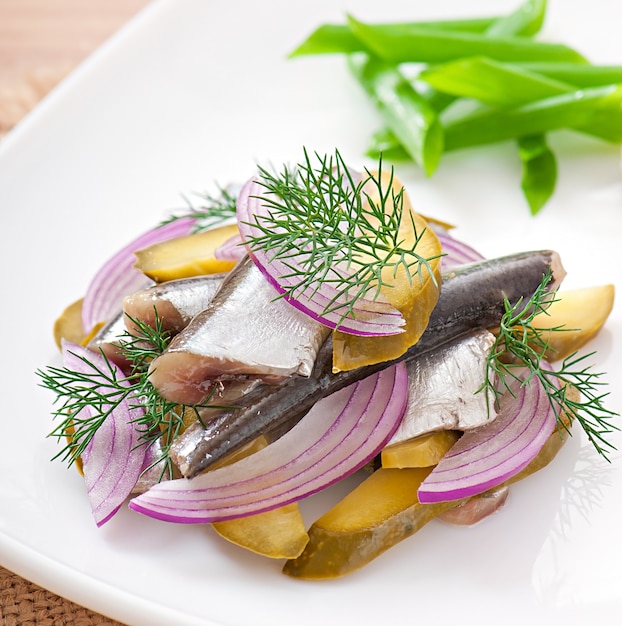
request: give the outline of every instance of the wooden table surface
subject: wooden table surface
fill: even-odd
[[[149,0],[0,0],[0,136],[8,131],[56,84],[117,29],[147,4]]]
[[[147,4],[150,0],[0,0],[0,139],[60,81],[117,29]],[[0,625],[5,626],[113,626],[118,623],[67,601],[0,567]]]

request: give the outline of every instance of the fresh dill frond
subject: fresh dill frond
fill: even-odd
[[[132,392],[131,387],[124,384],[127,379],[118,375],[118,370],[105,358],[105,367],[99,367],[87,359],[80,357],[87,366],[87,372],[78,372],[66,367],[51,366],[36,372],[41,378],[40,385],[56,394],[55,403],[60,402],[60,407],[52,412],[54,418],[61,417],[62,421],[53,429],[49,436],[65,441],[65,445],[53,458],[61,458],[71,466],[83,454],[96,432],[116,407],[126,400]]]
[[[107,418],[122,402],[127,401],[130,409],[141,408],[133,422],[139,435],[139,445],[149,446],[159,443],[160,456],[152,465],[162,464],[161,476],[171,472],[170,447],[190,421],[201,420],[199,409],[204,407],[225,408],[214,404],[207,404],[209,397],[202,405],[185,405],[165,400],[148,379],[149,364],[165,350],[171,340],[170,333],[164,330],[161,319],[156,312],[154,327],[128,316],[133,331],[126,330],[118,340],[118,349],[130,364],[129,373],[119,376],[119,369],[111,363],[107,356],[102,352],[104,366],[100,366],[87,358],[80,357],[87,366],[84,372],[77,372],[69,368],[51,366],[37,372],[41,379],[40,385],[56,394],[55,402],[61,402],[60,407],[53,412],[53,416],[63,418],[49,435],[65,442],[64,446],[54,458],[61,458],[70,465],[77,461],[84,452],[97,431]]]
[[[131,316],[127,316],[132,328],[132,332],[126,331],[119,341],[119,350],[131,365],[130,379],[133,383],[134,395],[139,401],[135,406],[144,409],[135,420],[136,430],[141,433],[140,443],[149,446],[159,441],[161,453],[160,461],[164,461],[166,468],[170,473],[170,461],[168,453],[172,443],[185,426],[186,406],[165,400],[149,380],[148,371],[150,363],[165,350],[170,342],[171,334],[164,330],[161,317],[155,312],[155,321],[153,327]]]
[[[213,228],[224,224],[234,219],[236,215],[237,189],[235,186],[231,185],[226,187],[218,187],[218,194],[214,195],[208,193],[196,194],[200,200],[198,204],[194,204],[187,198],[185,198],[187,205],[186,209],[176,211],[168,218],[160,223],[163,225],[182,218],[191,218],[197,220],[192,232],[199,232]]]
[[[509,381],[519,378],[516,368],[527,368],[529,373],[523,384],[530,384],[533,379],[539,382],[545,391],[558,422],[558,427],[570,431],[564,416],[577,421],[598,453],[609,461],[609,452],[616,449],[606,436],[621,429],[613,422],[619,415],[605,406],[604,401],[609,394],[601,391],[606,384],[602,379],[603,374],[595,371],[586,362],[595,352],[581,355],[577,352],[563,359],[558,369],[554,370],[546,357],[548,352],[551,333],[568,330],[562,326],[546,329],[533,327],[533,321],[538,314],[546,311],[556,299],[556,292],[547,289],[552,277],[550,273],[545,275],[538,288],[527,302],[521,301],[514,305],[505,300],[505,312],[501,320],[497,336],[488,358],[488,369],[484,386],[486,393],[492,393],[497,401],[501,401],[503,394],[509,391]],[[574,387],[579,393],[579,399],[568,393],[568,389]]]
[[[293,298],[308,289],[317,291],[320,285],[329,285],[337,291],[324,310],[325,314],[339,309],[343,318],[353,314],[357,300],[361,298],[377,299],[382,288],[391,285],[386,276],[395,276],[402,267],[410,281],[423,280],[426,273],[436,280],[430,262],[437,257],[426,258],[418,253],[417,249],[426,229],[416,229],[413,215],[404,207],[404,189],[394,189],[394,172],[391,167],[388,183],[383,181],[381,157],[375,174],[366,168],[362,175],[350,170],[337,150],[334,155],[316,155],[314,160],[304,149],[304,161],[293,168],[285,166],[279,173],[260,167],[257,182],[265,191],[258,196],[268,213],[255,217],[251,225],[257,234],[249,236],[246,242],[252,250],[261,250],[284,263],[290,272],[281,277],[288,280],[284,295]],[[414,233],[412,241],[405,242],[400,227],[403,219],[408,219]]]

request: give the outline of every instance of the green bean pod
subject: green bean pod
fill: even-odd
[[[421,63],[441,63],[463,57],[484,56],[501,61],[535,61],[587,63],[586,59],[578,52],[563,44],[543,42],[520,36],[491,36],[485,34],[426,28],[395,26],[389,30],[361,22],[349,15],[348,22],[352,31],[374,54],[390,63],[416,62]]]
[[[521,188],[529,206],[532,215],[536,215],[553,195],[557,180],[557,163],[555,155],[548,145],[544,135],[533,135],[518,138],[518,152],[522,165],[522,173]]]
[[[443,131],[436,111],[417,91],[396,67],[381,60],[363,53],[349,56],[350,66],[353,74],[374,102],[386,125],[400,138],[400,142],[409,155],[430,176],[436,169],[443,151]]]
[[[455,150],[478,145],[482,145],[514,139],[524,136],[541,134],[560,129],[575,129],[613,143],[622,142],[622,86],[618,85],[578,90],[552,97],[539,100],[512,109],[491,109],[484,106],[477,111],[449,118],[450,111],[443,121],[445,132],[445,150]]]

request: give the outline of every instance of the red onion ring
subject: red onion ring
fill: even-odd
[[[447,271],[464,264],[481,261],[485,258],[471,246],[455,238],[446,231],[434,229],[441,244],[444,255],[441,260],[441,267],[442,271]]]
[[[143,288],[151,282],[143,273],[133,267],[135,260],[134,252],[138,250],[162,241],[189,234],[196,221],[192,218],[179,218],[164,225],[150,230],[132,241],[110,258],[98,271],[93,278],[85,294],[82,309],[82,321],[84,330],[88,334],[96,324],[108,322],[121,310],[123,297]]]
[[[146,448],[140,441],[140,435],[133,423],[141,414],[143,409],[137,407],[138,398],[124,400],[115,407],[97,430],[82,455],[84,478],[93,515],[97,526],[101,526],[114,516],[131,492],[141,473],[144,465]],[[101,355],[78,345],[64,341],[62,347],[64,365],[71,370],[91,376],[98,372],[114,374],[120,385],[129,386],[124,380],[125,376],[119,368]],[[91,406],[85,406],[86,417],[93,415],[95,409]],[[96,391],[97,387],[93,384],[92,389]],[[103,406],[100,410],[105,411],[107,407]]]
[[[398,364],[351,385],[320,401],[294,428],[272,444],[250,456],[228,466],[207,472],[195,478],[162,482],[130,501],[130,509],[158,519],[180,523],[204,523],[241,517],[275,508],[301,499],[325,488],[357,470],[374,457],[389,439],[401,420],[406,406],[408,390],[408,376],[405,364]]]
[[[247,251],[242,241],[241,235],[239,233],[227,239],[227,240],[214,250],[214,255],[216,259],[230,261],[239,261],[245,255]]]
[[[422,483],[418,493],[420,502],[427,503],[455,500],[477,495],[497,486],[524,468],[538,453],[556,427],[557,419],[548,395],[538,379],[532,377],[528,382],[512,379],[509,384],[510,391],[504,393],[497,418],[486,426],[465,432],[462,436]],[[523,376],[530,374],[525,370]]]
[[[365,336],[384,336],[403,332],[404,319],[399,311],[381,297],[374,299],[363,297],[358,298],[351,314],[344,316],[342,312],[347,305],[348,298],[333,287],[329,281],[325,281],[320,285],[310,286],[286,297],[288,302],[314,319],[333,329],[337,328],[342,332]],[[248,250],[255,263],[280,295],[285,294],[299,282],[293,274],[304,272],[298,258],[294,255],[284,258],[277,258],[274,252],[258,249]],[[262,234],[257,227],[258,221],[269,214],[269,210],[260,200],[262,186],[252,178],[243,187],[238,197],[237,208],[238,226],[243,240],[248,241],[253,237]]]

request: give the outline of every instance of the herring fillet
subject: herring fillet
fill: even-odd
[[[250,258],[246,255],[230,272],[206,309],[197,315],[171,342],[166,350],[152,362],[149,372],[150,381],[162,396],[168,400],[186,404],[197,404],[205,398],[215,379],[236,376],[251,376],[276,379],[293,375],[310,376],[317,352],[331,330],[293,307],[279,296]]]
[[[395,360],[344,372],[332,373],[332,335],[328,339],[318,353],[313,371],[309,377],[290,376],[277,385],[262,383],[238,400],[235,407],[217,414],[204,427],[199,423],[192,424],[173,444],[169,455],[185,477],[194,477],[215,462],[261,434],[278,436],[300,420],[317,400],[353,382],[395,363]],[[431,315],[429,324],[419,341],[397,360],[407,361],[477,329],[492,328],[498,324],[505,311],[505,299],[513,306],[530,299],[542,283],[543,277],[550,274],[552,278],[547,289],[555,290],[566,275],[558,255],[555,251],[543,250],[516,254],[471,264],[456,269],[444,275],[438,302]]]
[[[123,310],[126,318],[131,318],[152,327],[156,327],[156,316],[162,328],[176,333],[181,331],[191,320],[195,316],[207,307],[223,282],[225,275],[218,273],[167,281],[138,291],[125,297],[123,303]],[[126,319],[126,325],[131,329],[130,319]]]
[[[88,341],[87,346],[91,350],[98,353],[102,352],[108,360],[115,364],[123,370],[128,369],[132,365],[120,348],[119,342],[126,334],[127,329],[122,311],[106,324]]]
[[[147,287],[125,297],[121,311],[95,334],[88,344],[88,348],[96,352],[103,352],[106,357],[124,370],[131,368],[131,364],[119,346],[121,340],[126,339],[128,330],[131,334],[140,334],[135,323],[140,322],[155,328],[156,324],[156,315],[161,325],[161,329],[177,333],[199,312],[207,306],[223,280],[224,274],[213,274],[203,276],[169,281]]]
[[[488,330],[480,330],[450,342],[436,350],[426,352],[408,362],[409,396],[408,407],[399,427],[387,444],[392,445],[430,432],[442,430],[469,430],[488,423],[496,417],[493,394],[477,393],[484,383],[487,366],[487,358],[496,338]]]

